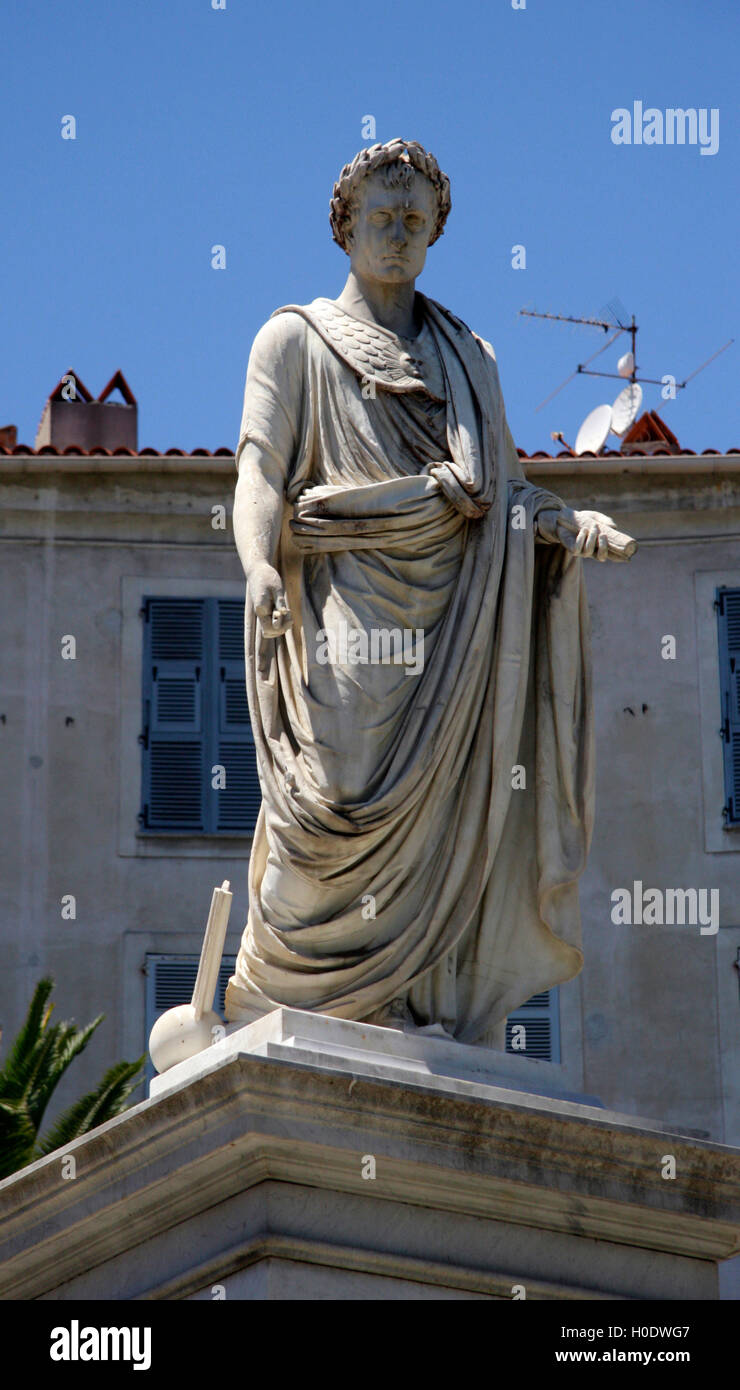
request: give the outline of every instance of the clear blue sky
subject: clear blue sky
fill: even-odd
[[[584,414],[616,394],[618,383],[576,378],[548,408],[535,414],[538,403],[603,341],[596,332],[519,319],[521,306],[591,316],[615,297],[638,319],[638,360],[644,376],[685,375],[738,331],[738,250],[740,219],[737,62],[740,45],[739,0],[530,0],[520,12],[507,0],[422,1],[228,0],[222,12],[205,0],[5,0],[0,20],[2,143],[0,424],[17,423],[21,441],[32,444],[45,397],[65,370],[73,366],[95,396],[119,366],[140,401],[140,445],[185,448],[235,445],[247,357],[254,333],[277,305],[339,294],[349,263],[330,238],[327,219],[332,180],[362,145],[362,117],[375,116],[378,139],[415,138],[434,152],[452,181],[453,207],[445,235],[430,252],[420,288],[458,313],[496,348],[512,431],[521,448],[554,450],[549,431],[559,427],[571,441]],[[738,342],[670,404],[648,387],[645,404],[658,409],[687,448],[740,447]],[[614,146],[610,113],[637,100],[647,107],[720,108],[719,151],[704,157],[697,146]],[[526,245],[527,270],[511,269],[511,247]],[[61,118],[76,116],[77,140],[61,139]],[[211,269],[211,246],[226,247],[227,269]],[[593,364],[616,370],[616,345]]]

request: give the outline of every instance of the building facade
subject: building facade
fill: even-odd
[[[84,1022],[103,1011],[106,1020],[59,1090],[59,1106],[96,1082],[106,1065],[144,1053],[150,1024],[161,1009],[188,999],[213,886],[229,878],[234,895],[222,985],[247,916],[247,862],[259,797],[243,685],[242,614],[245,583],[233,541],[230,517],[236,475],[231,451],[162,454],[122,447],[116,452],[8,444],[0,452],[0,535],[2,663],[0,841],[2,845],[0,1018],[7,1043],[18,1028],[38,978],[53,974],[57,1014]],[[643,441],[618,455],[523,459],[527,475],[576,506],[602,509],[641,544],[630,564],[588,565],[597,739],[597,811],[592,851],[581,889],[585,966],[579,978],[524,1010],[529,1052],[556,1061],[569,1087],[599,1098],[610,1109],[668,1123],[693,1137],[740,1144],[740,750],[740,603],[740,451],[695,455]]]

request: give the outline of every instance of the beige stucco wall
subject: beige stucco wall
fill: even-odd
[[[132,658],[131,596],[141,579],[165,593],[169,582],[223,584],[231,593],[243,580],[230,532],[212,527],[212,506],[231,503],[235,478],[233,459],[63,459],[14,456],[0,460],[0,649],[3,653],[0,716],[3,795],[0,799],[0,937],[5,968],[0,979],[0,1016],[7,1041],[16,1030],[35,982],[47,970],[56,976],[57,1013],[84,1021],[103,1010],[107,1020],[59,1100],[96,1081],[104,1066],[144,1048],[142,959],[147,950],[197,951],[213,884],[229,876],[234,890],[230,945],[234,950],[246,912],[246,840],[223,839],[210,846],[184,839],[153,855],[133,854],[125,781],[139,778],[138,701],[128,668]],[[726,1142],[740,1143],[740,997],[734,959],[740,940],[740,836],[721,832],[722,787],[714,788],[709,735],[720,714],[712,706],[715,618],[706,603],[706,575],[740,576],[740,458],[532,461],[527,471],[576,505],[598,505],[643,542],[630,565],[588,566],[588,586],[592,617],[598,764],[597,815],[592,854],[582,887],[586,966],[578,984],[562,992],[565,1047],[583,1050],[583,1087],[612,1108],[670,1121]],[[617,927],[610,922],[611,892],[637,879],[652,887],[719,889],[721,932],[702,936],[697,927]],[[76,921],[61,920],[61,897],[71,893],[78,899]],[[61,637],[76,636],[77,660],[61,660]],[[676,636],[677,659],[661,659],[661,638]]]

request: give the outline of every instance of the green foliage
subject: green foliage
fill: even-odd
[[[53,980],[44,977],[37,985],[25,1020],[0,1071],[0,1180],[39,1158],[67,1144],[123,1111],[133,1090],[140,1079],[144,1061],[143,1057],[134,1062],[119,1062],[107,1071],[95,1090],[79,1099],[62,1114],[43,1138],[38,1136],[44,1114],[56,1087],[73,1060],[82,1052],[104,1017],[100,1015],[84,1028],[78,1029],[73,1022],[50,1023],[53,1005],[48,1002],[53,989]]]

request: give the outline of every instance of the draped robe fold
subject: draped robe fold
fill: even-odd
[[[352,349],[354,319],[341,315],[347,350],[326,332],[328,300],[277,312],[257,337],[250,360],[238,460],[247,441],[287,464],[283,529],[276,564],[284,582],[294,623],[278,640],[264,637],[247,590],[245,617],[247,691],[263,799],[250,859],[248,920],[226,999],[227,1020],[249,1020],[279,1004],[361,1021],[395,998],[406,997],[417,1024],[440,1023],[461,1042],[478,1042],[528,997],[574,977],[582,966],[578,879],[586,863],[593,815],[593,744],[588,617],[581,563],[562,547],[536,542],[536,513],[562,502],[526,481],[507,425],[493,350],[444,308],[419,295],[442,369],[444,401],[377,366],[377,390],[368,392]],[[413,675],[400,664],[316,660],[323,636],[344,624],[346,630],[404,629],[423,634],[423,670]]]

